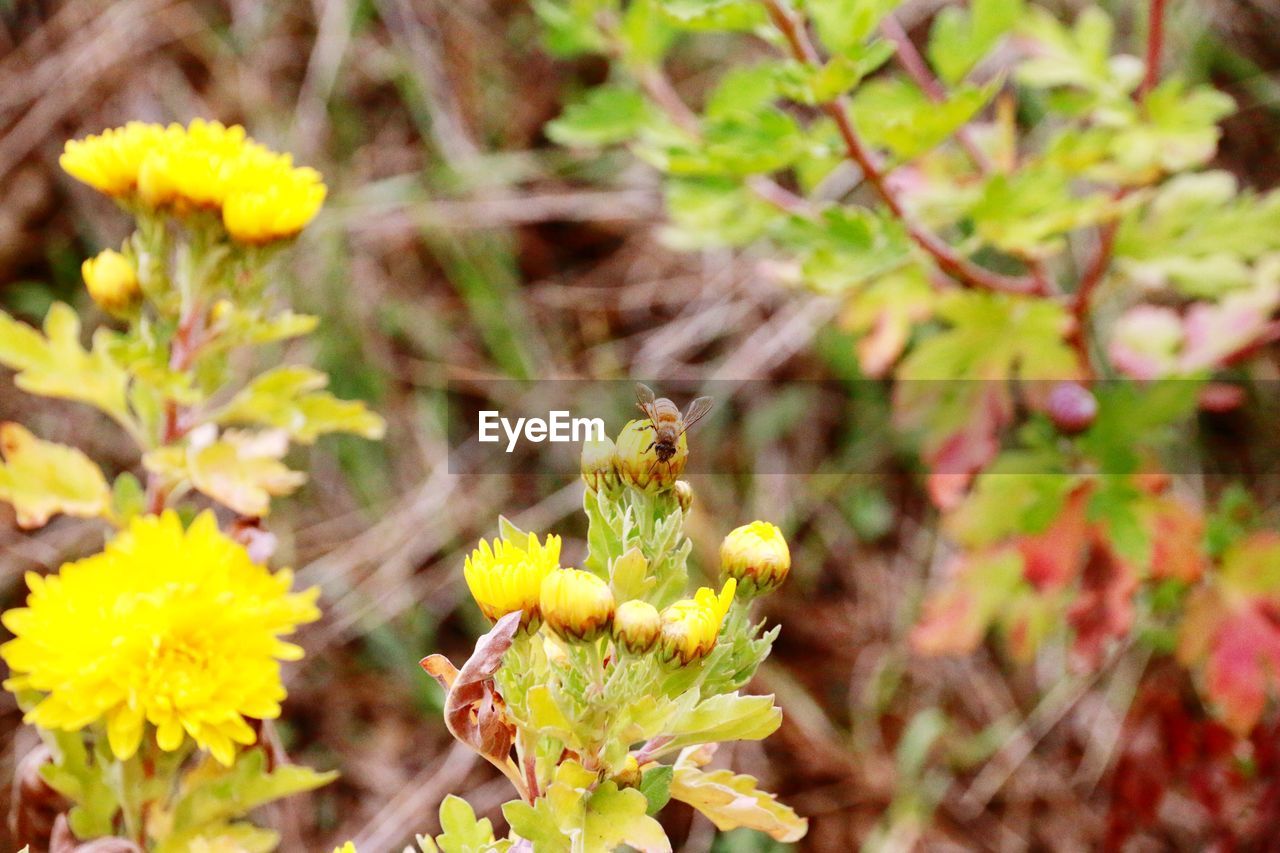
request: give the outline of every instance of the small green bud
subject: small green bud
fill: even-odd
[[[660,614],[652,605],[641,600],[630,600],[618,606],[614,615],[612,633],[615,643],[621,648],[634,655],[644,655],[655,646],[661,633],[662,623]]]

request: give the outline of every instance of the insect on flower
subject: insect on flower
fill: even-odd
[[[709,412],[713,404],[712,398],[708,396],[698,397],[692,401],[683,415],[673,401],[664,397],[655,397],[653,390],[643,383],[636,383],[637,406],[649,420],[654,432],[654,439],[644,452],[653,449],[657,458],[654,465],[659,463],[670,464],[670,460],[677,452],[680,437],[699,420]]]

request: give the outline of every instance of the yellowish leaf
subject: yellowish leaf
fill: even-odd
[[[805,835],[808,827],[807,820],[798,816],[791,808],[778,802],[774,795],[757,789],[755,778],[745,775],[736,775],[728,769],[707,772],[699,768],[709,762],[714,751],[714,744],[684,749],[676,761],[670,788],[671,797],[686,803],[704,814],[722,831],[743,827],[761,831],[782,842],[795,842]]]
[[[288,448],[288,436],[279,430],[255,433],[229,429],[219,437],[210,429],[193,434],[186,446],[165,448],[148,454],[143,460],[147,469],[175,480],[186,480],[197,490],[242,515],[260,518],[268,513],[271,498],[289,494],[306,481],[304,474],[290,470],[281,460]]]
[[[80,321],[73,309],[62,303],[54,303],[46,316],[43,335],[30,327],[0,312],[0,362],[18,372],[15,382],[21,389],[34,394],[80,401],[94,406],[118,419],[127,419],[126,392],[129,376],[113,359],[110,353],[109,331],[101,328],[94,336],[92,348],[86,351],[80,342]]]
[[[53,514],[61,513],[81,517],[98,517],[109,513],[111,491],[99,467],[78,449],[39,439],[17,423],[5,423],[0,426],[0,450],[4,457],[4,464],[0,468],[0,497],[14,505],[19,525],[26,528],[43,526]]]

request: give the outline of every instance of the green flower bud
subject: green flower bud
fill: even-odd
[[[659,612],[650,604],[641,600],[630,600],[618,606],[614,615],[612,633],[615,643],[621,648],[634,655],[645,654],[654,647],[660,635],[662,626]]]

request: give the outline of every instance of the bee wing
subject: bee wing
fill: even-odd
[[[713,399],[707,396],[697,398],[691,402],[683,417],[683,425],[682,432],[686,431],[709,412],[713,405]]]
[[[652,422],[656,422],[656,414],[653,409],[655,401],[655,395],[652,389],[642,383],[637,382],[635,387],[638,407]]]

